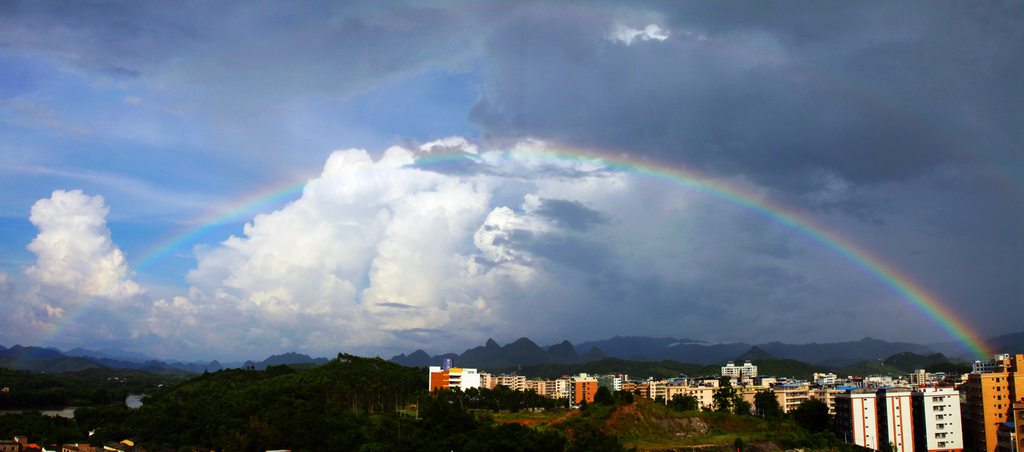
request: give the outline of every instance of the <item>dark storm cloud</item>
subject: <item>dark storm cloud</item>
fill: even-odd
[[[405,7],[376,10],[317,4],[288,4],[252,2],[241,5],[215,3],[169,4],[156,2],[65,3],[64,2],[5,2],[0,17],[6,26],[0,30],[0,41],[16,52],[46,52],[77,67],[118,77],[160,76],[164,70],[184,75],[186,82],[220,86],[222,99],[245,93],[234,101],[264,99],[273,92],[332,92],[343,96],[390,75],[416,69],[427,62],[445,62],[472,45],[458,34],[452,10]]]
[[[556,199],[542,199],[540,206],[536,209],[536,213],[553,221],[560,226],[579,232],[585,231],[594,225],[605,224],[609,222],[608,216],[603,213],[589,208],[577,201],[562,200]]]
[[[1024,20],[1018,4],[936,4],[923,8],[879,2],[809,7],[805,4],[692,2],[652,8],[663,15],[671,37],[625,45],[606,38],[618,18],[563,10],[551,15],[544,7],[525,9],[487,42],[492,88],[469,115],[492,138],[527,135],[644,155],[727,174],[741,173],[775,187],[800,192],[812,189],[811,174],[825,169],[856,183],[873,183],[911,178],[944,164],[983,158],[1017,160],[1024,114],[1018,107],[1023,99],[1024,53],[1020,52]],[[986,155],[972,155],[968,148],[983,149]],[[634,21],[628,25],[641,28],[647,23]]]

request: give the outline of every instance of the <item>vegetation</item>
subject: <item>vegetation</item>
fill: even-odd
[[[135,436],[149,449],[203,447],[228,451],[259,451],[272,449],[309,450],[429,450],[608,451],[666,449],[715,444],[724,449],[759,450],[804,448],[850,452],[855,448],[837,442],[829,431],[831,421],[823,404],[807,402],[790,415],[783,415],[773,394],[765,392],[754,397],[759,416],[749,416],[750,408],[726,382],[715,396],[720,412],[700,412],[693,397],[679,395],[663,404],[622,391],[613,393],[604,387],[599,388],[594,401],[576,410],[565,409],[566,401],[552,401],[532,393],[503,388],[427,393],[427,370],[400,366],[380,359],[340,355],[336,360],[300,371],[288,366],[270,366],[266,370],[236,369],[203,374],[178,385],[151,392],[140,409],[128,409],[123,403],[79,408],[74,419],[49,418],[36,413],[0,416],[0,437],[26,435],[38,443],[89,442],[93,444]],[[49,376],[31,374],[45,384]],[[97,429],[86,441],[87,430]]]
[[[881,375],[907,375],[907,373],[895,367],[882,364],[876,361],[866,361],[833,371],[838,376],[858,376]]]
[[[758,373],[761,375],[772,375],[782,377],[787,377],[806,380],[811,380],[814,373],[825,373],[830,372],[827,368],[791,359],[759,359],[752,362],[758,367]]]
[[[153,393],[163,386],[169,386],[185,381],[186,377],[159,375],[137,370],[101,368],[95,368],[74,372],[67,372],[59,374],[43,374],[0,368],[0,387],[9,389],[0,393],[0,409],[35,409],[71,406],[87,406],[119,403],[123,404],[129,394]]]

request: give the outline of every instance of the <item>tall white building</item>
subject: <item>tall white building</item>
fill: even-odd
[[[911,389],[895,387],[879,389],[876,395],[878,402],[878,413],[879,439],[881,444],[892,443],[894,452],[914,452],[914,438],[911,395]]]
[[[837,394],[835,398],[836,408],[836,416],[835,421],[838,435],[846,442],[856,444],[863,447],[877,450],[880,444],[877,414],[878,408],[874,390],[869,388],[849,388],[843,393]]]
[[[430,374],[429,379],[429,390],[433,391],[437,389],[459,389],[463,391],[473,388],[481,388],[481,376],[476,369],[464,368],[454,368],[445,369],[440,366],[431,366],[429,369]]]
[[[746,379],[750,379],[757,376],[757,366],[753,365],[750,361],[746,361],[742,366],[736,366],[733,361],[729,361],[726,366],[721,367],[721,375],[736,378],[741,380]]]
[[[912,393],[912,397],[915,443],[915,452],[961,451],[964,447],[959,394],[954,388],[916,388]]]

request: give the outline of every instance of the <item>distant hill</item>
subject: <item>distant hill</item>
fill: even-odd
[[[925,369],[929,366],[941,363],[949,362],[949,359],[945,357],[942,353],[937,353],[925,356],[909,352],[902,352],[891,356],[885,359],[883,363],[888,366],[896,367],[902,371],[910,373],[917,369]]]
[[[15,345],[10,348],[0,351],[0,358],[12,358],[16,360],[47,359],[52,359],[65,358],[66,356],[59,352],[48,348],[32,347],[24,347],[20,345]]]
[[[762,349],[775,356],[782,359],[794,359],[799,361],[837,368],[848,366],[859,362],[883,359],[901,352],[910,352],[922,355],[935,353],[923,345],[900,342],[889,342],[868,337],[856,342],[817,343],[798,345],[775,342],[759,345]]]
[[[407,366],[420,367],[440,364],[443,357],[454,358],[458,366],[482,368],[499,368],[549,363],[554,364],[584,363],[610,357],[634,361],[672,361],[705,365],[720,365],[730,360],[736,361],[770,359],[793,360],[829,369],[839,369],[862,362],[879,360],[903,352],[927,356],[935,353],[923,345],[866,338],[859,341],[830,343],[788,344],[777,342],[755,345],[743,343],[707,344],[688,339],[633,337],[616,336],[602,341],[588,341],[570,349],[571,343],[566,341],[549,346],[546,351],[525,337],[501,347],[494,339],[489,339],[486,344],[467,350],[460,355],[452,354],[430,356],[420,350],[408,355],[403,354],[392,357],[391,361]],[[590,353],[596,349],[601,353]]]
[[[814,373],[827,373],[831,371],[827,368],[790,359],[758,359],[751,362],[758,367],[758,374],[767,376],[784,377],[806,380],[812,379]]]
[[[1008,353],[1013,354],[1019,354],[1024,353],[1024,332],[1006,334],[986,339],[985,342],[996,354]],[[948,341],[950,342],[944,342],[929,344],[927,346],[936,352],[940,352],[953,359],[962,359],[968,361],[972,361],[979,358],[961,342]]]
[[[933,364],[925,367],[926,372],[932,373],[961,374],[970,373],[973,369],[971,364],[960,364],[949,362],[943,362],[941,363]]]
[[[615,336],[606,340],[584,342],[575,347],[577,352],[582,354],[594,347],[600,347],[603,352],[609,356],[624,359],[629,359],[638,356],[646,356],[650,358],[653,352],[684,344],[704,344],[704,342],[689,339],[659,338],[628,336]]]
[[[1024,353],[1024,332],[1018,332],[999,336],[990,340],[989,345],[999,352],[997,353],[1004,353],[1019,354]]]
[[[906,375],[908,372],[903,371],[895,367],[885,365],[877,361],[865,361],[853,365],[838,369],[833,371],[838,377],[843,378],[850,376],[860,376],[862,377],[870,375]]]
[[[300,364],[310,364],[319,365],[330,361],[326,358],[311,358],[310,356],[293,352],[289,352],[281,355],[273,355],[260,362],[246,361],[243,366],[245,369],[251,366],[258,370],[263,370],[270,366]]]
[[[74,357],[62,357],[56,358],[26,358],[6,357],[0,358],[0,367],[16,370],[26,370],[36,372],[41,372],[54,373],[80,371],[88,369],[104,367],[94,362],[84,358]]]
[[[421,349],[419,349],[407,356],[404,353],[391,358],[391,361],[404,366],[411,367],[428,367],[434,365],[440,365],[441,359],[434,360],[431,356]]]
[[[156,359],[143,354],[126,351],[116,348],[106,348],[99,350],[89,350],[78,347],[67,351],[62,354],[69,356],[100,359],[105,359],[117,361],[123,361],[141,363],[154,360]]]
[[[775,360],[776,358],[772,355],[759,347],[755,346],[741,355],[730,360],[739,365],[748,360],[752,362],[759,360]]]
[[[491,338],[484,345],[468,349],[460,355],[448,354],[431,357],[425,352],[418,350],[409,355],[402,354],[391,357],[390,361],[405,366],[414,367],[439,366],[444,358],[453,358],[456,366],[486,369],[497,369],[540,364],[571,364],[602,359],[608,357],[595,346],[582,355],[577,354],[577,349],[567,340],[544,349],[527,338],[523,337],[511,343],[501,346]]]

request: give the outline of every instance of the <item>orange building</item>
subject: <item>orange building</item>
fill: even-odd
[[[1024,354],[1011,355],[1000,355],[996,361],[991,373],[972,373],[967,380],[967,401],[970,412],[970,424],[964,428],[971,430],[973,440],[972,449],[978,452],[996,452],[998,439],[998,431],[1000,424],[1014,421],[1012,405],[1024,395]]]
[[[428,389],[432,392],[438,389],[457,389],[465,391],[471,388],[479,388],[481,380],[480,375],[476,369],[460,368],[450,368],[446,369],[438,366],[431,366],[429,369],[429,385]]]
[[[570,389],[569,400],[570,405],[580,405],[584,400],[587,403],[592,403],[598,388],[598,382],[596,378],[589,376],[586,373],[582,373],[577,376],[571,378],[569,389]]]

